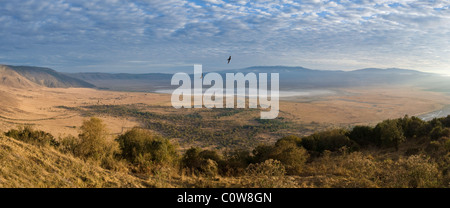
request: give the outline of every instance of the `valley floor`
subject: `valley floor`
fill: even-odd
[[[50,88],[40,87],[29,89],[12,88],[0,86],[0,130],[5,131],[20,125],[33,125],[37,128],[51,133],[56,136],[77,135],[82,121],[90,116],[99,116],[106,121],[112,135],[117,135],[132,127],[142,125],[134,118],[121,116],[95,115],[83,115],[79,112],[67,110],[67,108],[101,105],[116,105],[145,104],[148,111],[163,114],[183,114],[189,110],[170,108],[170,94],[165,94],[130,92],[122,92],[108,91],[84,88]],[[293,97],[280,102],[280,117],[299,124],[316,124],[322,128],[335,127],[347,127],[359,124],[374,124],[384,119],[401,117],[405,115],[416,116],[439,109],[450,104],[450,97],[442,93],[433,92],[407,87],[391,88],[341,89],[339,94],[313,97]],[[237,120],[242,120],[241,125],[249,124],[253,118],[248,116],[258,117],[259,113],[255,112],[249,115],[234,115],[230,118]],[[193,112],[191,108],[188,112]]]

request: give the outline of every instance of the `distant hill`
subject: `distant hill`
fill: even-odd
[[[43,86],[53,88],[61,88],[76,87],[91,88],[96,86],[81,79],[79,79],[65,75],[49,68],[38,67],[28,66],[20,66],[0,65],[1,73],[0,75],[2,80],[0,80],[1,84],[6,86],[23,88],[39,86]]]
[[[256,66],[238,70],[231,70],[226,72],[241,72],[246,73],[250,72],[269,73],[280,73],[280,87],[286,89],[311,88],[329,88],[350,87],[354,87],[386,85],[421,85],[424,83],[428,83],[432,80],[441,77],[436,74],[426,73],[414,70],[392,68],[386,69],[370,68],[351,71],[329,70],[314,70],[301,67],[271,66]]]
[[[378,86],[409,85],[418,86],[434,90],[442,90],[446,91],[450,89],[449,82],[450,78],[435,74],[406,69],[390,68],[386,69],[372,68],[361,69],[352,71],[328,70],[315,70],[302,67],[276,66],[255,66],[242,69],[236,69],[223,71],[219,71],[220,74],[241,72],[245,74],[250,72],[259,73],[280,73],[280,89],[285,90],[308,89],[321,89],[357,87]],[[171,82],[172,74],[156,73],[139,74],[119,73],[60,73],[48,68],[25,66],[2,66],[0,84],[15,87],[20,87],[24,88],[38,86],[43,86],[56,88],[79,87],[96,87],[100,89],[106,89],[118,91],[131,91],[152,92],[160,90],[173,89],[178,86],[171,86]]]
[[[0,65],[0,85],[5,86],[16,88],[30,88],[37,87],[38,85],[19,74],[15,71],[6,66],[4,66]]]
[[[414,70],[391,68],[387,69],[369,68],[351,71],[329,70],[315,70],[302,67],[276,66],[255,66],[242,69],[236,69],[223,71],[219,71],[220,74],[241,72],[245,74],[250,72],[259,73],[280,73],[280,88],[283,90],[331,88],[348,87],[382,86],[397,85],[410,85],[430,87],[439,80],[448,83],[448,79],[436,74],[422,72]],[[136,91],[155,91],[161,89],[172,89],[177,86],[170,86],[172,74],[150,73],[152,74],[129,74],[123,73],[119,74],[97,73],[76,73],[67,75],[92,83],[98,87],[113,90]]]
[[[68,73],[65,75],[91,83],[98,87],[96,88],[104,89],[120,91],[132,91],[147,92],[154,91],[160,89],[167,89],[170,85],[172,74],[155,73],[139,74],[117,73],[118,74],[110,73],[100,73],[94,72],[92,73]]]

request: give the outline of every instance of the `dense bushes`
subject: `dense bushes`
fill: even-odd
[[[173,166],[177,161],[177,157],[176,147],[169,142],[169,140],[153,133],[151,131],[139,128],[133,128],[122,135],[118,137],[117,142],[119,143],[119,147],[121,151],[121,156],[128,161],[133,164],[138,166],[142,170],[149,169],[153,165],[164,165]]]
[[[417,117],[410,117],[406,115],[402,118],[398,119],[399,125],[400,124],[403,131],[405,137],[410,138],[422,137],[427,135],[430,129],[430,125],[426,122]]]
[[[375,130],[374,128],[374,133],[378,139],[377,143],[381,146],[390,147],[394,147],[398,150],[400,143],[404,142],[405,141],[405,137],[402,129],[397,120],[386,120],[376,125]]]
[[[335,151],[339,150],[343,148],[347,148],[351,151],[359,150],[359,145],[354,141],[349,138],[346,131],[342,129],[333,129],[335,130],[330,130],[316,133],[301,139],[300,145],[306,149],[310,151],[322,153],[326,150],[331,151]]]
[[[80,144],[80,139],[77,137],[70,135],[60,139],[60,145],[58,149],[62,152],[66,154],[71,154],[75,156],[78,155],[78,152],[77,152],[79,144]]]
[[[181,163],[183,168],[186,168],[190,173],[195,174],[203,174],[209,176],[214,176],[218,174],[219,170],[219,163],[222,163],[222,158],[214,151],[206,150],[202,150],[199,148],[190,148],[184,153]]]
[[[264,162],[269,159],[277,160],[281,162],[284,166],[288,174],[299,174],[301,171],[305,163],[309,157],[309,155],[305,149],[298,146],[294,137],[290,137],[279,140],[274,146],[261,145],[257,147],[253,150],[254,159],[252,160],[256,163]]]
[[[281,162],[276,160],[270,159],[260,163],[250,164],[246,169],[246,174],[250,176],[284,176],[286,172],[285,168]]]
[[[294,135],[283,137],[273,144],[256,146],[253,150],[237,150],[221,153],[215,150],[205,150],[198,148],[190,148],[179,158],[177,148],[167,139],[151,131],[140,128],[133,128],[113,140],[102,120],[94,118],[84,121],[78,137],[70,136],[56,140],[51,134],[34,130],[28,126],[6,132],[6,135],[25,142],[39,145],[52,146],[64,153],[68,153],[86,160],[97,162],[104,168],[115,170],[125,167],[125,171],[130,171],[139,176],[155,176],[165,171],[170,172],[170,176],[164,179],[171,179],[172,174],[192,174],[208,180],[215,180],[217,176],[230,176],[245,180],[251,178],[254,187],[279,187],[280,181],[289,186],[301,179],[305,186],[336,187],[438,187],[447,186],[450,181],[450,116],[425,122],[415,117],[405,117],[398,119],[385,120],[374,127],[366,126],[356,126],[351,129],[337,129],[318,132],[308,136],[300,137]],[[387,153],[386,148],[394,148],[401,151]],[[284,175],[297,175],[293,177]]]
[[[220,172],[222,175],[227,176],[238,176],[244,174],[244,173],[246,169],[249,164],[253,163],[254,159],[249,150],[235,150],[234,151],[226,152],[224,153],[225,162],[221,163]]]
[[[442,175],[436,162],[432,161],[429,157],[422,155],[414,155],[407,157],[402,157],[394,161],[390,159],[383,160],[379,160],[369,155],[365,155],[359,152],[339,155],[326,154],[322,157],[317,159],[310,164],[303,174],[318,179],[313,183],[320,187],[345,187],[349,188],[368,187],[376,188],[377,187],[396,188],[415,187],[413,188],[441,187],[447,185],[442,182]]]
[[[376,137],[373,132],[373,128],[369,126],[356,126],[347,134],[349,138],[350,139],[354,141],[362,147],[365,147],[376,143]]]
[[[49,133],[43,131],[35,130],[30,126],[22,126],[17,129],[12,129],[5,133],[5,135],[21,141],[37,145],[49,146],[53,146],[55,147],[59,146],[59,142],[55,140],[53,136]]]
[[[86,159],[91,159],[99,161],[107,159],[112,157],[117,150],[117,144],[114,143],[107,138],[109,134],[108,130],[102,120],[98,118],[93,117],[88,120],[85,120],[80,128],[81,133],[79,135],[79,143],[80,144],[76,145],[75,152],[77,155]]]

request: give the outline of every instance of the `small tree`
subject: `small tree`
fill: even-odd
[[[369,126],[355,126],[348,134],[349,139],[356,142],[358,145],[363,146],[367,146],[375,143],[375,139],[373,131],[373,128]]]
[[[437,126],[433,128],[430,133],[430,139],[433,140],[437,140],[441,138],[442,137],[449,137],[450,135],[450,129],[448,128],[444,128],[440,126]]]
[[[160,136],[150,131],[143,129],[137,128],[133,128],[122,135],[117,139],[119,146],[121,150],[122,157],[130,162],[135,164],[144,162],[147,163],[147,162],[161,164],[169,164],[171,165],[175,163],[177,159],[176,147],[167,139]]]
[[[191,147],[193,148],[188,149],[183,156],[182,161],[182,167],[186,168],[193,173],[201,174],[209,176],[215,176],[218,172],[218,168],[219,164],[223,162],[222,158],[217,152],[210,150],[204,150],[197,148]]]
[[[34,130],[32,127],[27,125],[28,126],[22,126],[17,129],[12,129],[9,131],[5,133],[5,135],[13,138],[19,140],[29,143],[37,145],[48,146],[58,147],[60,145],[58,141],[55,140],[53,136],[49,133],[42,131],[38,130]]]
[[[76,154],[86,159],[91,158],[89,159],[99,160],[97,161],[113,156],[114,150],[115,149],[113,144],[107,140],[108,134],[108,130],[102,120],[98,118],[93,117],[88,120],[85,120],[80,128],[81,133],[79,135],[80,142],[77,149]]]
[[[294,141],[281,140],[276,143],[271,154],[270,153],[270,158],[276,160],[280,161],[285,167],[288,174],[295,175],[299,175],[305,163],[309,157],[309,155],[306,150],[302,147],[298,147]]]
[[[348,132],[343,129],[332,129],[334,130],[329,130],[315,133],[309,136],[302,138],[300,143],[302,147],[309,151],[313,151],[315,152],[322,153],[327,150],[330,151],[337,151],[345,147],[351,151],[355,151],[359,149],[359,145],[354,141],[347,136]]]
[[[379,145],[390,147],[395,147],[396,150],[398,150],[400,143],[404,142],[405,141],[405,137],[402,130],[397,121],[398,120],[385,120],[384,122],[378,123],[374,130],[376,133],[379,139]]]

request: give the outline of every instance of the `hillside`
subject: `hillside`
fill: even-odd
[[[97,73],[68,73],[65,75],[91,83],[101,89],[106,89],[110,90],[123,91],[149,92],[154,91],[158,89],[166,89],[170,86],[171,74],[155,73],[139,74],[117,73],[118,74],[110,73]]]
[[[95,87],[94,85],[82,80],[68,76],[51,69],[47,68],[27,66],[20,66],[0,65],[2,70],[1,71],[2,79],[4,80],[0,84],[12,87],[29,88],[27,87],[43,86],[53,88],[58,88],[79,87],[88,88]]]
[[[444,77],[437,74],[427,73],[414,70],[391,68],[387,69],[369,68],[351,71],[327,70],[317,70],[300,67],[278,66],[255,66],[242,69],[236,69],[221,71],[217,71],[225,77],[225,73],[235,73],[239,72],[246,73],[280,73],[280,90],[318,89],[347,88],[359,87],[382,86],[389,86],[402,85],[415,86],[436,91],[445,91],[450,87],[445,83],[448,83],[448,77]],[[121,73],[60,73],[48,68],[25,66],[4,66],[0,65],[2,67],[0,84],[13,87],[28,88],[38,86],[44,86],[54,88],[60,88],[77,87],[105,89],[119,91],[156,92],[160,90],[174,89],[177,86],[171,86],[171,82],[172,74],[156,73],[137,74]]]
[[[33,88],[38,86],[36,83],[32,82],[26,78],[22,76],[15,71],[10,69],[9,67],[0,65],[0,85],[5,86],[7,86],[15,88]]]
[[[438,80],[446,79],[436,74],[426,73],[414,70],[407,69],[387,68],[389,69],[369,68],[350,71],[330,70],[315,70],[302,67],[272,66],[256,66],[243,69],[226,71],[224,72],[241,72],[246,73],[250,72],[259,73],[280,73],[280,88],[285,89],[299,89],[338,88],[366,87],[375,86],[384,86],[388,85],[392,86],[397,85],[427,86]]]
[[[144,187],[141,180],[125,173],[121,173],[105,170],[93,164],[87,163],[81,160],[68,155],[63,154],[53,149],[44,147],[39,147],[9,138],[4,136],[0,136],[0,188],[11,187],[59,187],[57,188],[67,187]]]

